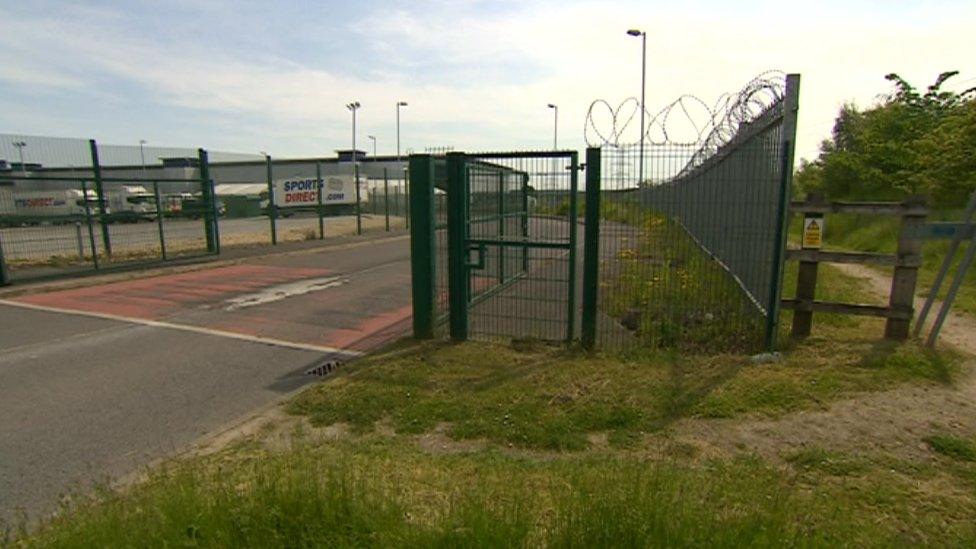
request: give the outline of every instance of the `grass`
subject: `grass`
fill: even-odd
[[[952,374],[951,356],[927,354],[910,344],[879,349],[849,334],[833,355],[800,345],[775,364],[754,364],[742,355],[693,356],[661,351],[626,355],[592,355],[541,345],[425,344],[363,359],[300,394],[287,408],[310,422],[299,421],[283,448],[271,430],[215,454],[193,458],[153,473],[148,481],[123,492],[103,490],[93,502],[81,502],[33,532],[17,531],[18,545],[37,547],[113,546],[398,546],[772,546],[893,545],[934,542],[969,546],[976,541],[976,463],[953,460],[954,469],[920,468],[891,459],[870,459],[818,448],[786,455],[786,468],[753,456],[703,457],[697,446],[670,439],[670,428],[679,419],[703,416],[779,415],[856,393],[907,382],[939,383]],[[971,487],[959,493],[927,489],[938,483]]]
[[[307,415],[314,425],[346,424],[356,433],[370,432],[384,424],[398,433],[413,434],[425,433],[447,424],[446,435],[455,440],[483,440],[494,444],[539,450],[578,451],[589,447],[588,435],[605,432],[612,447],[627,447],[647,433],[660,431],[680,419],[690,417],[733,417],[744,414],[778,415],[800,409],[819,406],[839,397],[913,381],[947,384],[955,368],[954,357],[925,350],[913,344],[887,345],[871,340],[847,339],[827,348],[814,341],[798,345],[784,360],[771,364],[753,364],[747,356],[727,354],[704,357],[665,352],[633,353],[629,355],[589,355],[540,346],[527,350],[476,343],[461,345],[430,345],[404,356],[363,360],[332,381],[304,392],[288,406],[292,413]]]
[[[971,462],[976,461],[976,444],[971,440],[965,439],[950,435],[932,435],[924,439],[931,447],[936,452],[949,457],[959,460]]]
[[[282,452],[250,444],[156,474],[146,483],[124,494],[104,494],[98,503],[83,505],[20,542],[32,547],[133,546],[269,547],[273,546],[390,547],[523,546],[579,547],[600,546],[698,546],[721,547],[760,546],[884,546],[927,543],[970,546],[975,540],[973,498],[933,494],[888,469],[868,464],[852,472],[849,467],[820,474],[818,458],[805,460],[815,464],[796,474],[749,457],[683,463],[671,460],[651,461],[630,455],[573,455],[538,461],[492,449],[462,454],[430,454],[397,437],[369,437],[325,443],[307,439]]]
[[[816,472],[835,477],[841,477],[858,476],[867,473],[871,467],[870,463],[865,460],[841,453],[818,447],[800,450],[784,457],[786,461],[802,471],[807,472]]]

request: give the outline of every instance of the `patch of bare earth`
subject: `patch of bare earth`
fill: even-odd
[[[450,423],[440,423],[431,431],[423,434],[416,437],[416,441],[419,447],[424,451],[433,454],[459,454],[475,452],[485,448],[488,444],[483,440],[456,440],[451,438],[448,434],[450,427]]]
[[[754,453],[775,461],[794,451],[814,447],[856,453],[882,453],[905,459],[924,461],[934,459],[935,455],[922,439],[934,432],[947,433],[963,437],[976,437],[976,375],[970,360],[959,379],[951,386],[915,386],[864,395],[834,403],[825,410],[804,411],[777,419],[718,420],[714,419],[690,419],[677,422],[669,434],[675,440],[693,444],[705,455],[725,455],[745,452]],[[941,341],[969,355],[976,355],[976,320],[966,315],[952,313],[943,329]],[[866,280],[881,301],[890,291],[890,277],[859,265],[837,265],[845,274]]]

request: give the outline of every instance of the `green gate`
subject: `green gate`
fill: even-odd
[[[528,338],[551,341],[571,341],[578,336],[578,244],[581,227],[577,222],[578,154],[572,151],[514,153],[449,154],[444,157],[413,155],[410,172],[415,334],[431,338],[440,325],[447,325],[452,340]],[[446,196],[446,200],[437,200],[439,194]]]

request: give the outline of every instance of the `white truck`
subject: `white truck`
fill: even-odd
[[[99,212],[97,195],[94,190],[88,189],[87,196],[77,189],[31,190],[18,189],[14,187],[0,187],[0,222],[4,225],[16,225],[45,223],[72,222],[72,218],[86,215],[86,201],[88,212],[96,216]],[[154,195],[141,186],[127,185],[106,193],[105,202],[106,214],[116,214],[108,220],[135,221],[143,219],[153,220],[156,216],[156,208]]]
[[[155,220],[157,213],[155,195],[144,187],[139,185],[123,185],[117,188],[109,188],[106,192],[106,209],[115,214],[118,219],[124,221]]]
[[[81,215],[85,213],[82,191],[71,189],[40,191],[26,191],[9,188],[0,188],[0,218],[4,225],[17,225],[31,223],[39,223],[49,218],[67,217]]]

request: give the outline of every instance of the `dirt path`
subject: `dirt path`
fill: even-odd
[[[976,320],[969,316],[955,312],[951,312],[940,334],[940,344],[948,343],[954,347],[969,354],[976,355]],[[886,298],[890,290],[891,281],[890,277],[863,265],[845,264],[833,265],[845,274],[866,281],[870,290],[882,299]],[[936,302],[928,316],[928,321],[923,335],[927,331],[938,312],[941,302]],[[916,296],[915,303],[916,312],[921,310],[925,299]]]
[[[677,423],[672,433],[677,440],[694,444],[703,450],[705,455],[719,455],[745,451],[754,452],[774,461],[781,460],[783,456],[805,448],[820,448],[853,453],[870,453],[881,452],[905,459],[930,460],[936,456],[922,439],[934,433],[947,433],[964,437],[976,437],[976,377],[970,360],[962,377],[952,386],[917,386],[870,394],[835,403],[825,410],[807,411],[772,420],[711,420],[693,419]],[[952,314],[943,329],[941,343],[948,343],[967,354],[976,355],[976,319],[959,314]],[[838,265],[844,273],[868,281],[871,289],[883,300],[890,288],[890,277],[859,265]]]

